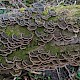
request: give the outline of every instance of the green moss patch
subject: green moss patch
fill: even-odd
[[[53,54],[58,54],[56,53],[60,52],[60,48],[58,46],[54,45],[50,44],[52,43],[47,43],[45,46],[45,50],[48,51],[50,51],[52,55]]]

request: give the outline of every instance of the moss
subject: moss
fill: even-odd
[[[74,16],[79,17],[80,17],[80,8],[79,10],[75,12]]]
[[[38,26],[37,31],[42,32],[44,31],[44,28],[43,27],[39,27]]]
[[[27,59],[27,55],[25,54],[27,54],[31,51],[37,48],[39,46],[32,46],[34,47],[27,45],[29,46],[24,46],[27,48],[23,50],[19,49],[18,49],[12,53],[13,54],[8,55],[8,59],[11,60],[12,60],[14,56],[18,56],[17,57],[24,60]]]
[[[0,63],[7,64],[5,60],[1,55],[0,58]]]
[[[49,51],[53,54],[58,54],[56,53],[60,52],[60,48],[58,46],[54,45],[50,44],[52,43],[47,43],[45,46],[45,50],[48,51]]]
[[[74,18],[74,14],[77,12],[78,13],[79,12],[80,14],[80,5],[67,5],[69,6],[59,5],[61,6],[49,7],[42,13],[47,14],[49,9],[52,9],[56,11],[57,14],[58,12],[58,14],[63,11],[66,10],[68,10],[69,11],[68,16],[73,16]]]
[[[45,17],[48,13],[48,9],[44,11],[43,11],[42,15],[45,15]]]
[[[65,16],[69,18],[73,18],[72,19],[75,17],[80,17],[80,5],[69,5],[67,6],[61,5],[57,6],[51,7],[50,6],[46,8],[44,12],[42,14],[46,16],[48,14],[48,10],[55,10],[55,12],[59,15],[56,17],[52,17],[47,20],[49,21],[50,20],[57,21],[57,20],[61,15],[62,17]],[[62,12],[65,12],[66,14],[67,15],[63,15]]]
[[[51,20],[55,22],[57,22],[58,18],[58,16],[56,17],[50,17],[48,20],[48,21]]]
[[[24,35],[29,35],[30,33],[27,29],[27,27],[23,27],[16,25],[14,26],[7,26],[6,30],[5,31],[7,35],[11,36],[13,34],[20,35],[22,33],[26,34]]]
[[[0,62],[2,62],[3,57],[1,55],[0,58]]]

